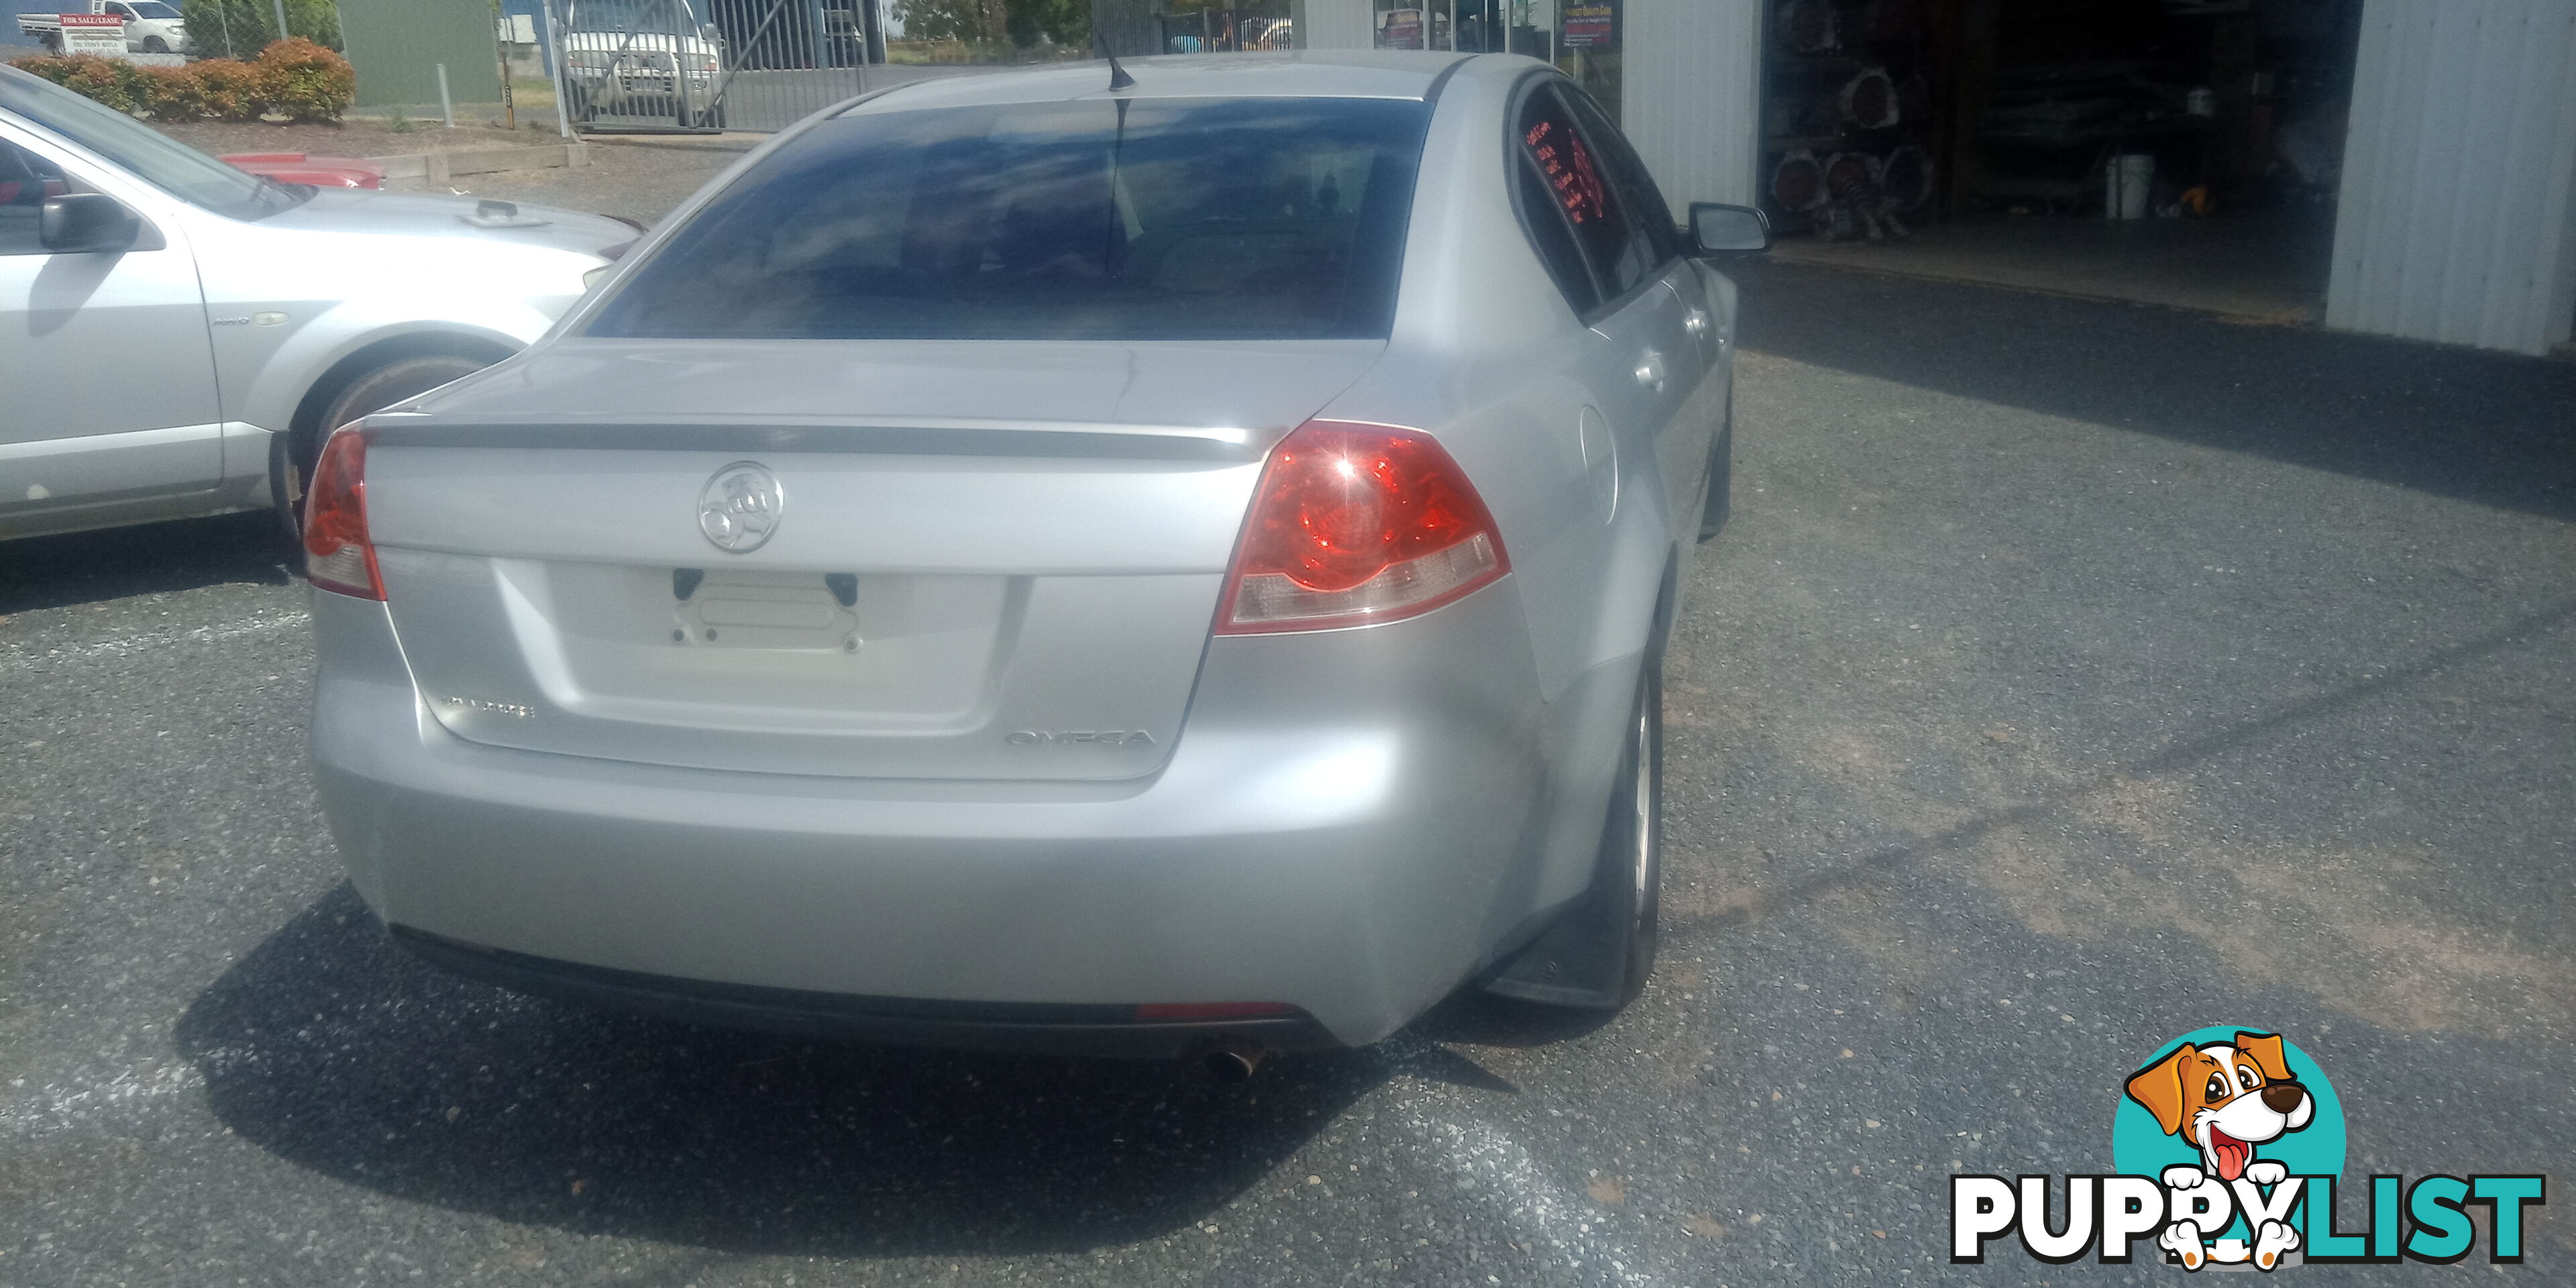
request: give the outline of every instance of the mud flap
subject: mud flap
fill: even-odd
[[[1599,871],[1592,886],[1544,932],[1484,984],[1485,991],[1507,997],[1556,1006],[1607,1009],[1621,1005],[1626,991],[1632,921],[1628,914],[1625,874]],[[1612,881],[1617,888],[1603,890]]]
[[[1637,998],[1653,965],[1660,879],[1660,835],[1648,837],[1648,882],[1642,904],[1637,901],[1638,811],[1630,806],[1640,774],[1653,776],[1653,821],[1645,825],[1660,829],[1661,653],[1669,624],[1659,608],[1656,641],[1642,668],[1631,721],[1643,710],[1649,732],[1643,754],[1633,740],[1623,752],[1592,880],[1587,890],[1536,939],[1505,962],[1483,985],[1486,992],[1561,1007],[1614,1010]],[[1668,577],[1665,604],[1673,598]]]
[[[1697,540],[1703,543],[1717,536],[1725,526],[1730,513],[1731,485],[1732,421],[1730,404],[1727,420],[1715,438],[1700,527]]]

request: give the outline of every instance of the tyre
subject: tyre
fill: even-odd
[[[291,533],[300,533],[304,504],[304,485],[329,434],[342,425],[490,366],[492,359],[443,352],[400,356],[336,379],[337,387],[311,424],[272,438],[270,467],[272,495],[276,498],[280,517]]]
[[[1649,649],[1628,718],[1592,884],[1577,903],[1482,986],[1490,993],[1551,1006],[1616,1013],[1640,996],[1657,956],[1662,832],[1662,650]]]
[[[161,37],[154,36],[143,39],[142,51],[147,53],[162,54],[170,52],[168,44]]]
[[[44,33],[39,36],[39,43],[49,54],[58,55],[62,52],[62,39],[58,33]]]
[[[1658,951],[1662,828],[1662,667],[1659,649],[1643,666],[1636,709],[1630,716],[1627,743],[1605,832],[1602,879],[1626,878],[1627,929],[1624,973],[1616,1006],[1623,1008],[1639,997],[1653,968]]]

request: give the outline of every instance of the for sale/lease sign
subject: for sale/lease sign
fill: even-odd
[[[127,49],[124,33],[124,18],[114,14],[67,13],[59,15],[62,51],[66,55],[90,54],[117,57],[124,55]]]

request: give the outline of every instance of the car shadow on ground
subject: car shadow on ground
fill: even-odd
[[[95,603],[138,595],[183,591],[224,584],[289,585],[293,579],[289,567],[297,552],[273,513],[262,511],[197,520],[187,520],[12,541],[0,561],[0,615]]]
[[[2128,429],[2556,519],[2576,519],[2575,364],[2309,328],[2236,324],[2186,311],[1758,260],[1726,266],[1744,291],[1742,344],[1746,351],[2113,428]]]
[[[396,948],[351,889],[343,884],[246,955],[197,998],[178,1023],[179,1049],[202,1069],[214,1113],[236,1133],[294,1164],[390,1195],[511,1221],[750,1253],[852,1256],[1069,1252],[1151,1238],[1206,1217],[1278,1167],[1368,1090],[1396,1073],[1509,1090],[1466,1057],[1418,1041],[1354,1052],[1274,1056],[1247,1085],[1219,1085],[1196,1068],[1165,1063],[986,1056],[831,1043],[700,1028],[531,999],[444,974]],[[1455,1020],[1462,1038],[1491,1028]]]

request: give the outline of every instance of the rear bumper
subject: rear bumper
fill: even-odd
[[[1251,1043],[1270,1050],[1311,1050],[1338,1045],[1331,1034],[1305,1013],[1209,1020],[1136,1020],[1130,1008],[1080,1005],[947,1002],[871,997],[687,980],[564,962],[467,944],[403,926],[393,926],[393,940],[423,959],[457,973],[518,991],[690,1022],[816,1037],[855,1037],[880,1042],[1002,1052],[1182,1060],[1227,1043]]]
[[[505,983],[737,1024],[868,1033],[901,1041],[1170,1055],[1224,1034],[1284,1047],[1373,1042],[1402,1026],[1478,969],[1537,906],[1548,798],[1536,688],[1510,580],[1416,621],[1332,635],[1226,638],[1211,646],[1186,728],[1162,772],[1109,783],[854,780],[678,769],[482,746],[450,735],[421,705],[382,605],[316,593],[318,685],[312,749],[325,812],[358,891],[417,951]],[[1281,1002],[1311,1018],[1211,1024],[1118,1025],[1115,1016],[1139,1004]],[[1093,1008],[1078,1015],[1012,1014],[1023,1006]]]

